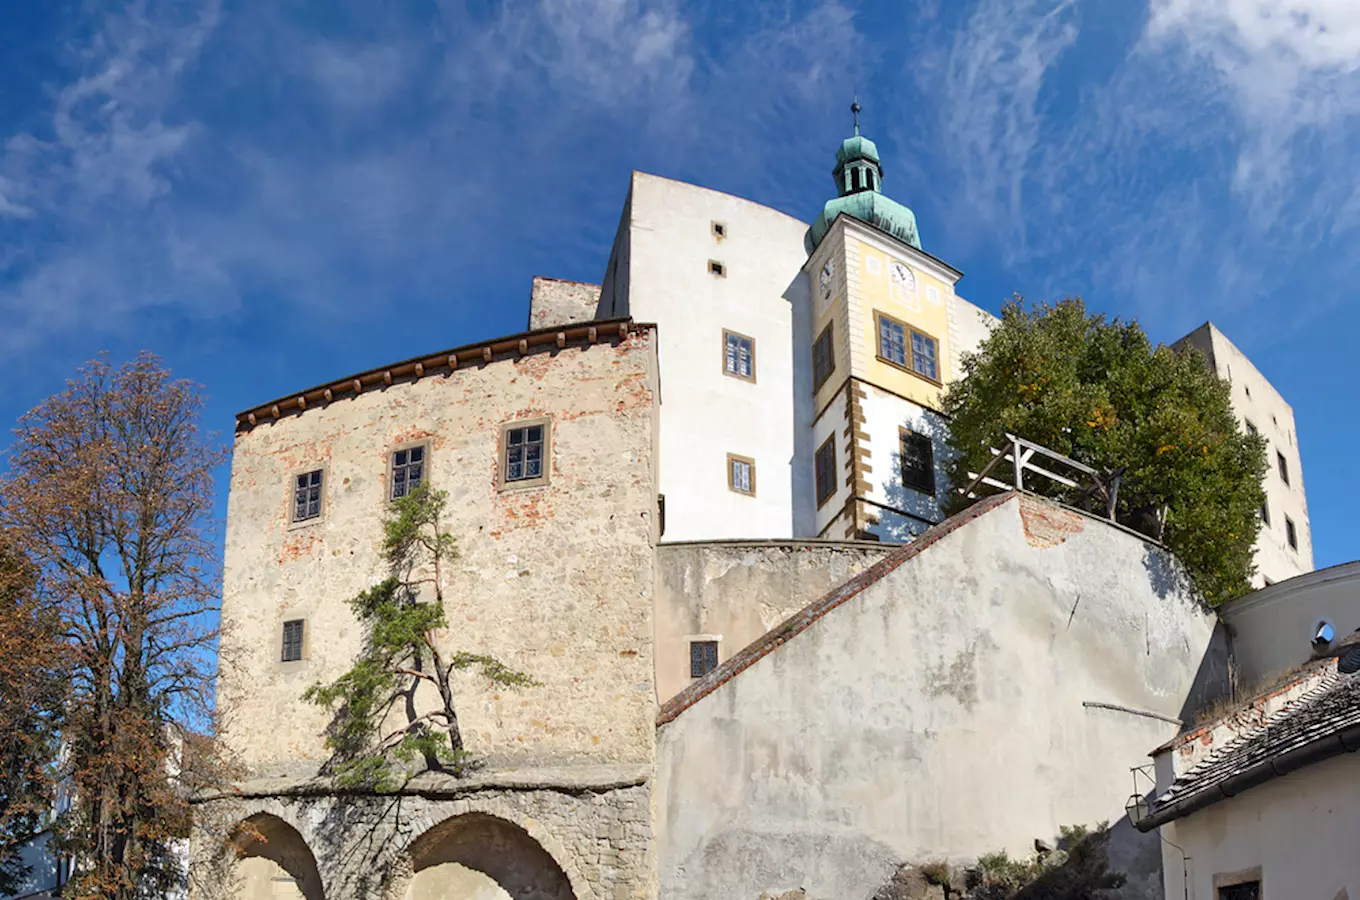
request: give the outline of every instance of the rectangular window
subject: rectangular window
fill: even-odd
[[[500,487],[524,487],[547,483],[550,463],[550,420],[544,419],[513,423],[504,428],[502,440],[503,452],[500,469]]]
[[[939,383],[938,354],[938,341],[926,333],[911,328],[901,322],[882,313],[877,313],[878,347],[878,358],[890,364],[911,371],[935,383]]]
[[[725,267],[723,263],[715,260],[709,260],[708,267],[710,274],[721,277],[725,277]]]
[[[834,495],[836,490],[835,467],[835,447],[833,434],[824,442],[818,450],[815,457],[815,484],[818,506],[821,506]]]
[[[1267,500],[1263,500],[1260,509],[1260,514],[1263,525],[1269,528],[1270,522],[1270,517]]]
[[[1285,520],[1287,541],[1291,549],[1298,550],[1298,544],[1296,526],[1292,520],[1286,515]]]
[[[936,492],[932,440],[927,436],[899,428],[900,442],[901,468],[903,484],[908,488],[933,496]]]
[[[1245,427],[1248,435],[1255,436],[1258,434],[1258,430],[1254,424],[1249,420],[1245,420]]]
[[[829,323],[815,341],[813,348],[813,359],[814,391],[819,390],[824,383],[829,379],[834,370],[833,325]]]
[[[729,489],[738,493],[753,496],[755,495],[755,464],[753,459],[727,454],[728,482]]]
[[[725,237],[726,231],[726,227],[724,223],[716,221],[711,221],[711,229],[713,236],[720,239]]]
[[[718,641],[691,641],[690,645],[691,653],[691,678],[701,678],[717,667],[718,663]]]
[[[300,522],[319,517],[321,509],[323,470],[316,470],[296,475],[294,484],[292,522]]]
[[[1218,888],[1218,900],[1260,900],[1260,881],[1251,881]]]
[[[755,382],[755,361],[754,338],[723,329],[724,355],[724,373],[730,376]]]
[[[1281,452],[1277,451],[1277,467],[1281,478],[1286,485],[1290,484],[1290,480],[1287,461]]]
[[[283,632],[281,660],[285,662],[302,660],[304,630],[304,620],[291,620],[283,623]]]
[[[395,500],[407,496],[415,491],[424,480],[425,447],[421,445],[397,450],[392,454],[391,481],[391,499]]]

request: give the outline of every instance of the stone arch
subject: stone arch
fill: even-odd
[[[276,815],[262,812],[249,816],[238,824],[232,835],[231,846],[235,857],[227,897],[240,900],[325,900],[322,880],[312,851],[296,828]]]
[[[404,900],[577,900],[572,880],[555,857],[526,830],[508,820],[483,812],[469,812],[453,816],[432,827],[413,842],[407,851],[405,861],[409,867],[403,890],[395,895]]]

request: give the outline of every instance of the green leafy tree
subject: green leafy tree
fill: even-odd
[[[949,388],[944,403],[957,456],[952,463],[952,483],[961,487],[992,458],[989,448],[1002,446],[1009,432],[1120,478],[1116,519],[1160,539],[1183,563],[1202,599],[1213,606],[1249,591],[1266,467],[1264,439],[1242,433],[1230,405],[1228,384],[1214,375],[1195,351],[1177,352],[1165,346],[1153,347],[1137,323],[1088,314],[1081,299],[1070,299],[1027,309],[1019,297],[1005,306],[1000,323],[975,353],[964,356],[963,377]],[[1034,478],[1025,487],[1067,502],[1082,503],[1090,500],[1046,479]],[[956,510],[971,501],[956,495],[951,502]]]
[[[538,685],[535,680],[487,655],[442,650],[439,637],[447,627],[443,593],[445,568],[457,555],[455,538],[440,527],[448,496],[423,486],[393,503],[384,522],[383,553],[389,575],[348,602],[367,631],[364,647],[354,666],[330,684],[311,685],[303,696],[335,713],[327,736],[335,777],[341,784],[391,790],[420,764],[429,770],[463,774],[475,763],[462,741],[453,689],[454,671],[476,670],[490,683],[514,688]]]

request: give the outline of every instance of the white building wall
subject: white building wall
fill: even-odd
[[[791,537],[793,533],[794,458],[795,454],[793,305],[809,303],[804,275],[803,223],[774,210],[727,194],[643,173],[633,173],[626,247],[614,255],[621,271],[607,273],[602,305],[620,315],[619,283],[626,278],[626,311],[638,321],[658,324],[661,389],[659,491],[666,496],[666,540]],[[723,374],[723,329],[755,338],[756,378],[754,383]],[[756,460],[756,496],[737,494],[727,488],[728,453]],[[710,259],[723,263],[723,277],[709,272]],[[713,222],[724,225],[724,236],[714,236]]]
[[[864,430],[869,439],[872,490],[866,497],[873,505],[868,512],[880,521],[869,530],[882,540],[897,543],[908,542],[932,525],[943,521],[945,516],[940,504],[948,489],[945,467],[952,454],[948,441],[947,422],[940,414],[870,385],[865,385],[866,398],[861,402],[865,418]],[[901,475],[900,428],[930,436],[935,458],[935,496],[904,487]]]
[[[1219,376],[1230,382],[1232,405],[1244,427],[1249,423],[1267,440],[1267,471],[1265,483],[1269,523],[1263,523],[1256,547],[1257,587],[1277,582],[1314,570],[1314,562],[1303,474],[1292,408],[1246,356],[1211,323],[1207,323],[1178,342],[1176,346],[1191,345],[1200,350]],[[1292,548],[1288,545],[1286,518],[1294,522],[1298,547]],[[1287,484],[1279,472],[1277,453],[1285,458],[1289,479]]]
[[[1215,879],[1260,868],[1261,896],[1265,900],[1360,898],[1360,760],[1349,754],[1321,762],[1224,800],[1161,828],[1163,839],[1182,848],[1189,861],[1185,863],[1182,852],[1164,843],[1163,869],[1168,900],[1187,896],[1193,900],[1213,900],[1218,896]],[[1183,871],[1188,867],[1190,885],[1187,893]]]
[[[847,394],[844,388],[835,394],[811,429],[814,452],[830,437],[834,436],[836,452],[835,457],[835,493],[817,508],[815,521],[816,535],[835,540],[844,538],[844,528],[836,523],[847,521],[841,517],[846,503],[852,496],[852,489],[847,483],[851,443],[845,432],[847,420]],[[815,499],[815,474],[814,470],[814,495]]]
[[[997,316],[954,294],[948,296],[950,371],[957,377],[962,377],[962,361],[964,354],[976,352],[981,344],[990,334],[993,327],[1000,322]]]

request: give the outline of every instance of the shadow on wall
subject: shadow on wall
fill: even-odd
[[[1217,704],[1237,699],[1238,689],[1236,673],[1231,656],[1231,639],[1228,626],[1219,620],[1215,625],[1213,633],[1201,659],[1194,679],[1178,716],[1182,722],[1182,732],[1191,728],[1202,712]]]
[[[950,434],[941,422],[924,417],[917,421],[903,421],[902,428],[930,439],[934,464],[934,496],[907,487],[904,475],[904,459],[900,440],[895,451],[889,455],[890,464],[883,477],[882,491],[887,503],[895,512],[885,509],[875,510],[880,520],[874,530],[884,542],[908,543],[946,518],[941,506],[951,487],[944,467],[954,454],[948,442]]]
[[[272,900],[279,897],[295,897],[301,900],[325,900],[322,883],[314,856],[302,837],[291,825],[272,815],[259,814],[250,817],[240,824],[231,843],[235,853],[239,857],[227,887],[233,900]]]
[[[816,503],[813,437],[813,424],[816,414],[812,367],[812,315],[810,293],[806,276],[800,272],[787,287],[782,296],[790,305],[790,316],[793,338],[792,344],[793,436],[793,457],[790,461],[792,516],[792,535],[816,535]]]

